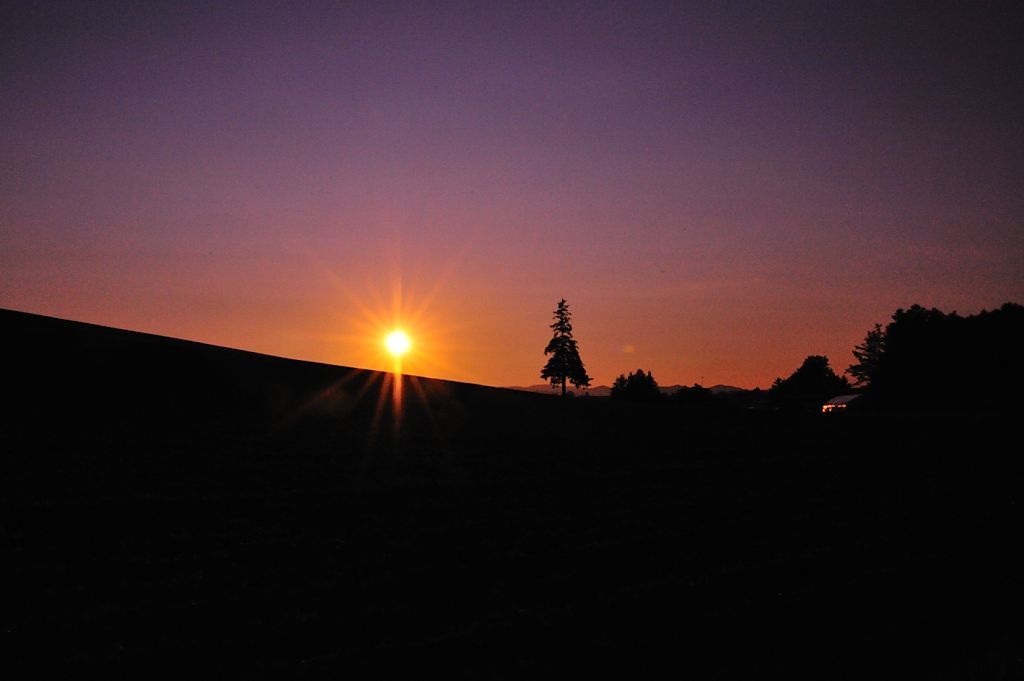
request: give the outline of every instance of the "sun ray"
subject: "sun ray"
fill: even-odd
[[[319,253],[314,264],[325,270],[326,277],[345,314],[345,329],[326,338],[342,352],[337,363],[366,369],[374,373],[350,392],[334,396],[325,393],[322,399],[341,399],[344,405],[341,415],[363,402],[372,412],[368,424],[362,468],[373,467],[373,457],[392,450],[401,439],[405,409],[415,404],[418,413],[426,419],[438,443],[445,448],[443,427],[429,401],[438,397],[437,385],[421,383],[419,376],[456,377],[465,372],[452,359],[462,356],[471,323],[445,317],[444,292],[463,261],[466,249],[440,263],[430,279],[423,278],[420,268],[404,269],[398,242],[384,264],[376,269],[377,278],[354,280],[324,266]],[[383,448],[381,439],[389,434],[395,441]],[[316,409],[316,398],[303,408]],[[345,390],[339,386],[326,390]]]

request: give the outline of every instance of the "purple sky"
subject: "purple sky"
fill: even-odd
[[[826,354],[840,370],[872,324],[913,303],[966,313],[1024,299],[1024,23],[1019,2],[923,3],[504,3],[195,3],[137,3],[35,2],[4,10],[0,30],[0,306],[332,363],[379,367],[378,318],[390,323],[393,295],[401,283],[402,319],[418,346],[405,367],[410,372],[499,385],[538,383],[551,312],[561,296],[570,302],[583,359],[597,383],[642,366],[663,383],[762,385],[795,369],[807,354]]]

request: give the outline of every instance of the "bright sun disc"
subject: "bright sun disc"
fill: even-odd
[[[406,353],[411,348],[411,342],[407,334],[400,330],[396,330],[387,335],[385,339],[385,345],[388,351],[393,355],[397,357]]]

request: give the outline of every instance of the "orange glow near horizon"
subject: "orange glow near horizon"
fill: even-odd
[[[895,2],[870,13],[779,8],[768,22],[719,2],[684,11],[671,1],[580,13],[561,3],[529,3],[513,12],[500,3],[480,3],[471,13],[454,3],[320,3],[287,13],[273,3],[247,3],[243,12],[212,3],[133,3],[130,17],[82,3],[28,3],[5,19],[4,69],[0,69],[0,308],[392,375],[396,361],[382,340],[397,328],[413,340],[401,363],[410,399],[415,376],[503,387],[540,385],[553,311],[562,297],[570,306],[579,353],[595,388],[641,367],[663,385],[769,387],[818,354],[841,373],[870,329],[915,304],[966,315],[1024,300],[1021,95],[1017,77],[1021,41],[1005,13],[982,3],[958,3],[947,11],[913,13],[913,36],[900,32],[908,13]]]

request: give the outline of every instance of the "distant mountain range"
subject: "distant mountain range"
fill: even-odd
[[[560,389],[553,388],[548,384],[536,384],[528,386],[509,386],[508,389],[545,394],[559,394]],[[709,388],[713,394],[718,394],[740,392],[746,392],[743,388],[721,384],[717,384]],[[610,386],[604,385],[600,385],[591,388],[584,393],[594,397],[609,397],[611,390]],[[674,385],[669,386],[659,386],[661,391],[665,394],[670,395],[674,393],[681,388],[691,386]]]

